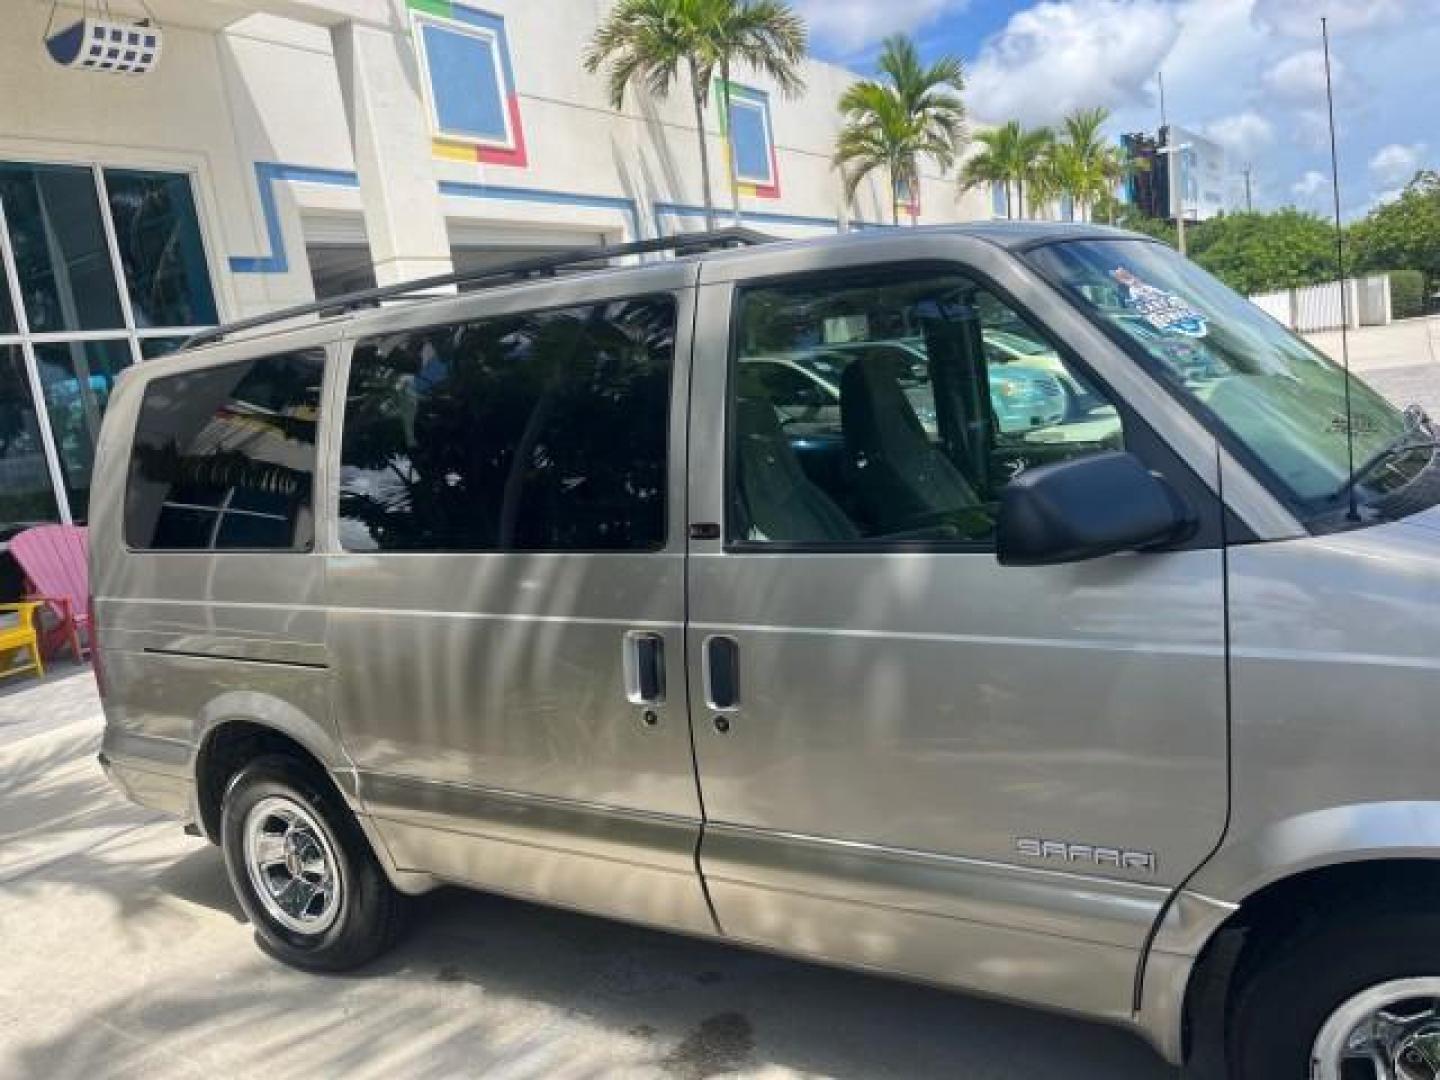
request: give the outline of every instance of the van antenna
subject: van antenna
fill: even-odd
[[[1345,268],[1343,231],[1331,61],[1327,18],[1322,16],[1321,20],[1332,172],[1332,181],[1337,268],[1341,301],[1341,344],[1344,375],[1345,429],[1347,439],[1348,501],[1347,519],[1353,522],[1360,520],[1355,479],[1354,438],[1354,420],[1352,404],[1350,361],[1348,345],[1348,332],[1350,317]]]

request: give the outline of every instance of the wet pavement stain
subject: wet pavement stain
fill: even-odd
[[[467,974],[458,965],[443,965],[435,976],[436,981],[443,983],[466,984],[478,987],[484,987],[481,981]]]
[[[741,1066],[754,1048],[754,1036],[751,1022],[738,1012],[727,1012],[708,1017],[660,1063],[666,1070],[682,1080],[702,1080],[732,1071]]]

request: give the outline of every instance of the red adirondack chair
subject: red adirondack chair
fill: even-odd
[[[79,661],[89,649],[90,629],[88,575],[88,533],[85,527],[70,525],[42,525],[24,531],[9,540],[9,550],[28,581],[27,599],[45,603],[59,622],[44,633],[43,647],[52,653],[58,644],[68,644]]]

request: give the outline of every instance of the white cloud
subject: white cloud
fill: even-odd
[[[1426,144],[1417,142],[1409,145],[1394,143],[1383,147],[1369,160],[1369,169],[1375,180],[1382,184],[1398,186],[1408,182],[1420,168],[1427,149]]]
[[[1324,174],[1315,170],[1308,170],[1303,175],[1291,188],[1291,192],[1303,202],[1310,203],[1318,202],[1319,197],[1330,187],[1330,179]]]
[[[796,9],[806,20],[813,38],[847,53],[853,53],[874,44],[890,34],[911,32],[946,15],[957,14],[969,5],[970,0],[815,0],[796,0]]]
[[[1253,109],[1222,117],[1205,125],[1203,130],[1205,134],[1225,148],[1232,156],[1232,160],[1248,161],[1253,159],[1274,141],[1275,135],[1274,127],[1270,120]]]
[[[988,123],[1016,119],[1028,124],[1053,123],[1076,108],[1095,106],[1116,108],[1148,102],[1154,75],[1179,35],[1180,21],[1174,5],[1156,0],[1048,0],[1014,14],[1002,31],[986,43],[969,73],[969,96],[975,116]]]
[[[1328,17],[1332,33],[1365,30],[1398,22],[1409,16],[1420,16],[1422,8],[1430,6],[1427,0],[1255,0],[1254,19],[1263,27],[1285,35],[1300,38],[1319,37],[1321,16]]]
[[[1370,205],[1366,210],[1377,208],[1388,203],[1398,200],[1404,193],[1404,189],[1400,187],[1396,187],[1379,192],[1373,195]]]
[[[1322,49],[1308,49],[1288,55],[1263,74],[1262,85],[1275,97],[1289,103],[1308,103],[1324,99],[1326,92],[1325,63]],[[1338,86],[1344,77],[1344,69],[1340,61],[1332,56],[1331,65],[1332,80]]]
[[[1077,106],[1100,104],[1114,109],[1111,132],[1155,131],[1160,121],[1154,74],[1163,69],[1169,118],[1182,127],[1204,133],[1226,146],[1231,184],[1244,164],[1253,164],[1252,187],[1257,208],[1298,201],[1292,185],[1314,169],[1322,185],[1305,205],[1329,211],[1329,136],[1318,19],[1329,17],[1336,74],[1336,117],[1342,193],[1363,214],[1369,201],[1410,178],[1384,179],[1369,164],[1391,145],[1430,144],[1419,167],[1440,165],[1440,129],[1435,125],[1436,56],[1440,56],[1440,0],[1020,0],[1018,13],[970,59],[967,99],[977,123],[1019,118],[1028,123],[1052,123]],[[921,29],[927,56],[966,37],[958,25],[999,0],[793,0],[814,22],[821,55],[856,57],[824,43],[822,35],[870,45],[893,30]]]

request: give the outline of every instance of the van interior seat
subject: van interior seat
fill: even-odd
[[[977,494],[958,469],[929,436],[898,381],[901,364],[891,357],[873,355],[855,359],[846,369],[841,380],[841,418],[847,458],[854,473],[857,489],[877,531],[892,532],[909,528],[927,518],[981,504]]]
[[[785,541],[844,541],[860,539],[860,533],[841,508],[806,475],[769,399],[743,396],[736,401],[736,423],[740,489],[752,538]]]

